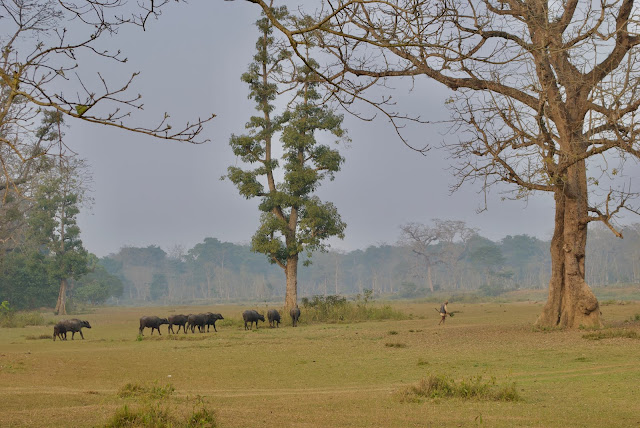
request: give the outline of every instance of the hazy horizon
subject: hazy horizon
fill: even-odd
[[[94,179],[94,208],[80,212],[79,223],[85,248],[100,256],[116,252],[123,246],[143,247],[157,245],[164,249],[177,245],[190,248],[208,236],[235,243],[249,242],[258,224],[258,201],[243,199],[230,181],[220,181],[228,166],[238,163],[228,144],[231,135],[245,133],[245,124],[254,112],[253,102],[247,98],[248,86],[239,80],[252,58],[257,33],[253,23],[260,17],[258,8],[246,2],[211,2],[194,4],[172,4],[158,21],[151,22],[146,31],[127,31],[113,37],[114,46],[120,46],[130,61],[122,68],[109,69],[114,78],[126,79],[132,72],[141,71],[132,90],[142,94],[146,110],[133,116],[145,124],[155,123],[168,111],[176,126],[213,113],[218,115],[207,127],[202,135],[212,141],[201,145],[180,144],[129,133],[113,128],[69,120],[64,142],[91,165]],[[403,131],[412,145],[421,147],[428,143],[433,149],[424,156],[404,145],[391,125],[380,116],[371,121],[363,121],[345,113],[345,125],[352,143],[339,149],[347,161],[333,182],[324,182],[318,193],[321,199],[333,202],[347,225],[345,241],[331,240],[333,248],[348,251],[382,243],[395,243],[400,233],[399,227],[409,222],[429,223],[434,218],[465,221],[468,226],[480,229],[482,235],[495,241],[509,235],[526,234],[548,240],[553,232],[554,211],[552,195],[535,195],[527,201],[502,200],[508,187],[494,189],[487,196],[488,211],[476,212],[485,205],[485,196],[479,192],[480,185],[469,184],[453,194],[448,193],[454,182],[445,153],[436,147],[457,136],[447,132],[447,123],[409,127]],[[394,97],[398,110],[436,122],[446,121],[448,117],[444,102],[451,92],[431,81],[417,77],[412,93],[407,82],[397,81]],[[631,167],[627,180],[639,180]],[[365,106],[358,106],[360,113],[372,116]]]

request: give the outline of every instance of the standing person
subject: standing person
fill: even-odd
[[[439,311],[440,313],[441,319],[439,323],[439,325],[444,323],[446,319],[447,313],[447,307],[448,301],[445,301],[441,306]]]

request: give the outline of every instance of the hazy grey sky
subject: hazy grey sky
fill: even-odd
[[[83,240],[87,249],[102,257],[123,247],[156,244],[167,250],[176,244],[188,249],[207,237],[238,243],[249,242],[258,222],[257,201],[246,201],[229,181],[219,181],[228,166],[236,162],[228,143],[231,133],[241,134],[255,106],[247,97],[247,86],[239,80],[252,58],[257,33],[254,24],[259,15],[258,8],[245,2],[197,1],[190,4],[172,5],[158,21],[152,23],[146,31],[129,31],[114,38],[130,60],[122,71],[141,72],[134,89],[144,96],[145,110],[138,119],[153,122],[169,111],[177,124],[193,118],[217,114],[204,133],[212,141],[201,146],[168,142],[108,128],[70,121],[65,141],[93,166],[95,204],[90,211],[82,213],[80,220]],[[345,123],[353,143],[341,150],[346,162],[334,181],[325,183],[319,192],[322,199],[334,202],[347,225],[345,241],[332,241],[332,248],[352,250],[382,243],[395,243],[399,235],[399,226],[408,222],[428,222],[434,218],[464,220],[469,226],[479,228],[482,235],[497,240],[509,234],[528,234],[547,239],[551,237],[553,218],[552,198],[545,195],[527,202],[501,201],[497,190],[491,195],[488,212],[475,213],[485,200],[478,187],[469,186],[450,196],[448,187],[452,182],[445,154],[434,149],[425,157],[409,149],[397,138],[393,128],[382,117],[370,124],[347,115]],[[447,118],[443,103],[448,90],[422,79],[413,94],[398,89],[399,108],[418,112],[424,117]],[[425,127],[410,131],[411,142],[436,145],[449,136],[439,135],[436,128]]]

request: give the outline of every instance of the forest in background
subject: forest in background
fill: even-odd
[[[314,254],[310,265],[301,268],[298,283],[300,296],[327,295],[357,295],[368,289],[378,296],[405,298],[427,297],[432,291],[476,291],[487,296],[496,296],[506,291],[517,289],[545,289],[548,285],[550,270],[549,242],[525,235],[507,236],[497,243],[476,234],[464,242],[454,242],[446,248],[440,243],[430,246],[429,251],[439,255],[431,268],[431,281],[423,258],[408,245],[380,245],[349,252],[332,251]],[[281,268],[269,263],[265,256],[251,251],[250,246],[223,242],[215,238],[208,238],[187,251],[173,251],[169,254],[157,246],[122,248],[119,252],[100,259],[100,263],[108,273],[122,281],[122,293],[109,299],[111,304],[152,303],[189,303],[244,300],[273,301],[285,296],[285,278]],[[603,228],[593,228],[588,244],[586,281],[593,286],[640,282],[640,223],[624,228],[624,239],[620,240]]]

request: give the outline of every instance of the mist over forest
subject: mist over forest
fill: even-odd
[[[448,292],[455,294],[471,291],[489,297],[514,289],[545,289],[548,285],[550,270],[549,242],[526,235],[507,236],[496,243],[477,233],[464,242],[459,241],[447,246],[440,242],[428,249],[434,260],[429,281],[428,269],[423,258],[408,244],[384,244],[350,252],[333,251],[314,253],[311,264],[300,269],[298,284],[301,296],[326,295],[356,295],[372,289],[374,296],[385,298],[425,298],[434,292]],[[285,279],[281,268],[269,263],[266,256],[251,251],[250,246],[219,241],[215,238],[206,238],[200,243],[184,252],[178,249],[168,252],[155,245],[144,247],[124,247],[117,253],[101,258],[99,263],[111,277],[111,295],[107,297],[105,292],[94,298],[85,290],[96,281],[89,276],[76,281],[70,292],[71,300],[93,303],[128,304],[181,304],[244,301],[279,301],[285,294]],[[587,281],[594,286],[640,282],[640,223],[623,229],[625,238],[621,241],[603,227],[592,228],[588,245]]]

